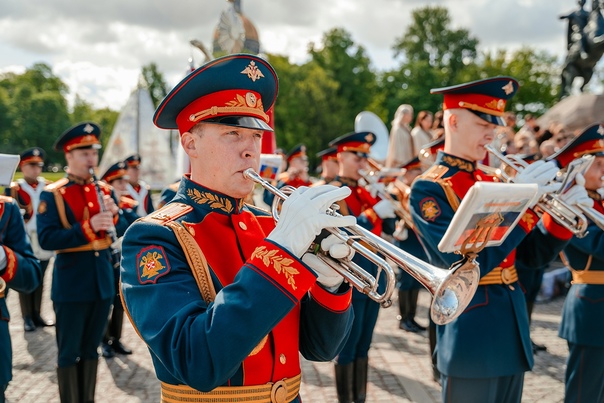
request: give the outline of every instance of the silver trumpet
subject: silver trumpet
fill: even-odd
[[[378,253],[390,259],[398,266],[419,281],[433,296],[430,312],[434,323],[442,325],[450,322],[462,313],[471,300],[477,288],[480,275],[478,264],[472,255],[466,256],[448,269],[441,269],[431,265],[407,253],[360,226],[342,228],[325,228],[328,232],[334,235],[377,266],[378,270],[375,277],[356,264],[346,259],[336,260],[323,253],[316,255],[324,262],[335,270],[360,292],[386,307],[392,305],[391,296],[395,287],[395,273],[385,259],[377,255]],[[273,218],[278,221],[278,204],[287,199],[288,195],[271,185],[250,168],[243,172],[244,177],[258,184],[276,196],[272,209]],[[386,290],[382,293],[378,293],[379,279],[383,272],[386,278]],[[336,208],[330,208],[328,214],[338,215]],[[370,251],[372,247],[376,252]]]
[[[577,208],[566,203],[560,199],[556,193],[546,193],[536,204],[539,208],[550,215],[553,220],[570,231],[576,236],[580,237],[585,236],[588,224],[587,219],[583,213]],[[519,158],[509,158],[497,150],[491,145],[484,146],[488,152],[499,160],[507,167],[518,173],[528,166],[528,163]],[[512,177],[505,173],[505,166],[502,169],[498,169],[495,174],[501,179],[506,182],[510,182]]]

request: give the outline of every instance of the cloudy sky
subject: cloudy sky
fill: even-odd
[[[37,62],[47,62],[69,87],[71,100],[76,94],[97,107],[108,107],[119,110],[136,84],[141,67],[155,61],[171,86],[175,85],[186,71],[188,58],[192,55],[198,66],[202,61],[202,53],[188,44],[190,39],[200,39],[208,48],[221,11],[227,6],[226,0],[114,0],[92,1],[70,0],[0,0],[0,71],[21,71]],[[396,67],[391,48],[396,38],[401,36],[410,22],[411,10],[428,5],[439,5],[448,7],[454,27],[467,29],[480,40],[479,49],[514,48],[525,45],[545,50],[562,58],[565,53],[565,23],[557,17],[576,8],[575,0],[442,0],[438,1],[418,0],[242,0],[242,11],[258,28],[262,48],[267,52],[288,55],[293,63],[305,61],[307,44],[312,41],[318,42],[325,31],[335,27],[342,27],[351,33],[355,42],[365,47],[377,70]]]

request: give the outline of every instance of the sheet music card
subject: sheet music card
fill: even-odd
[[[441,252],[450,253],[464,250],[476,253],[484,247],[497,246],[502,243],[526,212],[537,192],[537,184],[520,184],[485,182],[478,182],[472,186],[463,199],[438,247]]]

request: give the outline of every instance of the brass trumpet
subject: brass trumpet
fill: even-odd
[[[345,278],[350,284],[373,300],[387,307],[391,305],[391,296],[395,286],[395,275],[393,269],[385,260],[361,244],[362,242],[375,249],[378,253],[387,257],[421,283],[433,296],[430,312],[433,320],[436,324],[444,324],[448,323],[460,315],[470,302],[477,288],[480,275],[478,264],[472,256],[464,256],[462,260],[452,265],[449,270],[437,268],[405,252],[360,226],[356,225],[352,227],[341,228],[326,228],[327,231],[346,243],[355,251],[377,265],[378,271],[375,277],[353,262],[346,260],[336,260],[325,254],[319,253],[318,257]],[[277,205],[288,197],[285,193],[271,185],[250,168],[244,171],[244,177],[258,184],[276,196],[272,209],[273,218],[278,221]],[[382,271],[386,277],[386,289],[382,294],[378,292],[379,281]],[[328,214],[338,215],[335,208],[328,209]]]
[[[536,204],[540,209],[546,212],[559,224],[569,230],[576,236],[584,236],[587,229],[587,218],[578,210],[569,205],[560,199],[556,193],[546,193]],[[484,147],[489,153],[501,161],[507,167],[518,173],[528,166],[526,162],[518,158],[509,158],[497,150],[492,145],[488,145]],[[505,173],[503,169],[499,169],[494,173],[505,182],[511,182],[512,177]]]

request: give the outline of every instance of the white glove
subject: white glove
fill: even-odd
[[[375,198],[381,193],[385,193],[385,184],[382,182],[376,182],[368,185],[366,188],[369,192],[372,197]]]
[[[529,165],[521,172],[513,178],[512,182],[520,184],[538,184],[538,190],[531,204],[531,206],[538,202],[545,194],[554,192],[560,189],[562,183],[551,183],[555,178],[559,170],[553,161],[544,162],[542,159]]]
[[[404,241],[408,239],[409,234],[408,230],[406,226],[402,221],[403,220],[399,220],[396,224],[395,230],[393,234],[392,235],[396,240],[400,241]]]
[[[328,253],[332,258],[337,259],[345,259],[351,261],[355,253],[354,249],[334,235],[332,234],[327,237],[321,241],[321,247],[322,251]]]
[[[593,199],[590,198],[584,186],[585,181],[583,176],[581,174],[577,174],[575,181],[577,183],[567,191],[559,196],[562,201],[572,206],[575,205],[581,205],[587,207],[593,207]]]
[[[310,267],[317,275],[317,282],[324,286],[329,291],[335,291],[343,282],[344,278],[315,255],[311,253],[305,253],[302,257],[302,261]]]
[[[556,178],[556,175],[559,170],[555,163],[552,161],[547,162],[540,160],[529,165],[525,168],[513,178],[512,182],[522,184],[536,184],[540,186],[547,184]]]
[[[396,216],[394,206],[392,202],[388,200],[381,200],[373,206],[373,209],[378,216],[382,219],[391,218],[395,218]]]
[[[295,190],[283,203],[279,220],[275,228],[266,238],[277,243],[297,257],[301,257],[311,244],[315,238],[325,228],[354,226],[357,219],[353,216],[334,216],[326,213],[327,209],[335,202],[343,199],[351,194],[350,188],[346,187],[339,188],[331,185],[324,185],[311,188],[301,187]]]
[[[342,283],[344,279],[339,273],[322,261],[315,255],[311,253],[305,253],[302,257],[302,261],[308,265],[317,275],[317,282],[321,284],[330,291],[335,291]],[[335,259],[344,259],[349,261],[354,257],[355,251],[343,241],[332,234],[321,241],[321,250],[326,253],[331,257]]]

